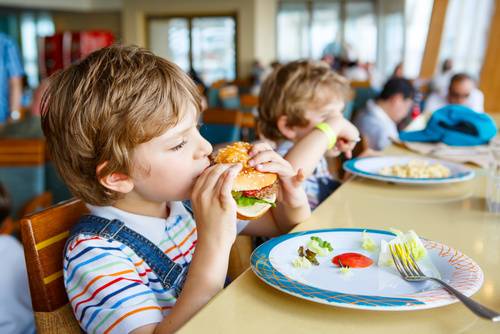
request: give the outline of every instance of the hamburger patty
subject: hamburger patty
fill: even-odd
[[[242,195],[248,197],[252,197],[260,199],[268,198],[269,197],[276,193],[278,189],[278,183],[277,181],[272,184],[272,185],[262,188],[259,190],[242,191]]]

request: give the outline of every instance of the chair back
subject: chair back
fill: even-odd
[[[20,211],[23,206],[33,198],[39,195],[45,191],[44,161],[45,161],[45,143],[43,139],[0,139],[0,180],[8,192],[11,198],[13,218],[19,218]]]
[[[259,101],[259,100],[258,96],[250,94],[242,94],[240,97],[240,104],[241,108],[245,111],[251,111],[258,107]]]
[[[228,85],[219,89],[219,97],[223,108],[230,109],[236,109],[240,107],[240,102],[238,94],[238,87],[234,85]]]
[[[200,132],[204,138],[214,145],[229,142],[239,141],[241,137],[241,126],[243,118],[242,112],[235,110],[215,108],[209,108],[203,112],[202,116],[203,122]]]
[[[73,199],[21,219],[21,237],[24,249],[32,302],[38,333],[68,333],[79,332],[80,328],[71,310],[66,293],[63,280],[63,251],[70,229],[87,210],[84,204],[79,200]]]
[[[378,92],[374,89],[370,87],[358,87],[360,88],[355,88],[355,95],[353,101],[351,116],[351,119],[355,119],[360,112],[365,108],[367,103],[369,99],[374,99],[378,96]]]

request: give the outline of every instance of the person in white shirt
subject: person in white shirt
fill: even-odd
[[[0,333],[20,334],[31,333],[35,332],[34,314],[33,314],[23,250],[19,241],[10,235],[0,234],[0,252],[4,269],[2,275],[0,275]],[[3,185],[0,182],[0,226],[7,220],[10,214],[10,199]]]
[[[477,112],[484,112],[484,95],[480,90],[476,88],[474,81],[468,74],[463,73],[459,73],[451,76],[447,94],[444,96],[434,93],[429,96],[424,107],[425,113],[430,114],[439,109],[449,104],[456,104],[468,107]]]
[[[453,64],[451,59],[447,59],[443,61],[441,68],[441,72],[434,77],[431,82],[431,91],[441,96],[446,96],[448,91],[450,80],[454,73],[453,70]]]
[[[406,79],[400,78],[391,78],[384,86],[379,96],[376,100],[369,100],[365,109],[355,118],[354,123],[358,128],[361,134],[367,141],[369,148],[381,151],[391,144],[391,139],[396,139],[399,137],[398,132],[398,123],[402,121],[408,114],[413,103],[413,99],[415,94],[415,90],[411,83]]]

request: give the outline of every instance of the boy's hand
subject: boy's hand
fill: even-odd
[[[352,157],[352,151],[356,145],[360,140],[360,135],[358,129],[351,123],[343,117],[337,115],[333,115],[324,121],[329,124],[332,129],[337,135],[337,141],[335,146],[332,150],[333,155],[339,155],[340,153],[344,153],[348,159]]]
[[[198,233],[199,242],[207,242],[217,247],[221,246],[230,248],[236,237],[236,203],[232,197],[231,191],[234,180],[241,168],[241,164],[234,165],[228,164],[217,164],[206,169],[199,177],[194,186],[191,199]]]
[[[267,172],[276,173],[278,176],[281,189],[279,193],[279,200],[285,205],[292,208],[297,208],[306,204],[307,206],[307,197],[301,185],[305,178],[303,173],[300,169],[296,172],[288,161],[275,152],[268,143],[258,143],[253,145],[252,149],[249,153],[250,156],[249,165],[261,172]]]

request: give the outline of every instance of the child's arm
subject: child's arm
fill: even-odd
[[[304,176],[300,169],[297,173],[290,164],[270,147],[268,143],[260,143],[254,145],[250,154],[252,158],[249,162],[250,165],[255,167],[258,171],[265,172],[270,172],[278,174],[280,189],[278,196],[277,206],[269,211],[262,217],[249,223],[245,228],[243,234],[265,236],[276,236],[287,232],[310,216],[310,209],[305,192],[301,186]]]
[[[182,290],[170,314],[157,324],[144,326],[133,331],[134,334],[151,333],[173,333],[183,325],[213,297],[223,288],[227,272],[230,250],[236,236],[236,204],[231,195],[231,186],[241,166],[235,166],[219,164],[208,169],[199,178],[193,190],[192,203],[197,227],[198,239],[194,256],[190,265],[187,277]]]
[[[295,144],[285,156],[285,160],[289,161],[295,170],[302,170],[306,178],[311,175],[328,148],[329,140],[328,136],[319,129],[315,128]],[[329,124],[332,130],[337,137],[337,143],[334,149],[340,152],[344,152],[349,157],[351,152],[359,138],[359,132],[355,126],[341,116],[334,116],[327,119],[325,123]]]

